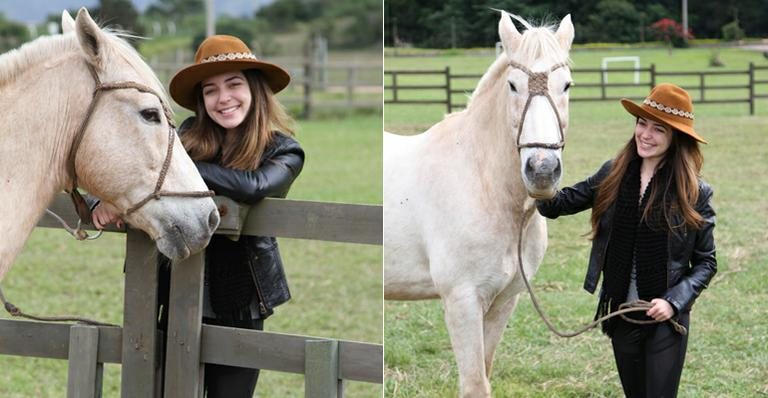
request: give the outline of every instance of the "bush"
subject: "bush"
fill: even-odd
[[[684,32],[682,26],[672,19],[667,18],[663,18],[651,25],[650,30],[654,36],[677,48],[684,48],[689,46],[688,40],[695,38],[690,31]]]
[[[731,22],[725,25],[721,28],[723,39],[727,41],[737,41],[743,39],[745,35],[743,30],[740,28],[738,19]]]

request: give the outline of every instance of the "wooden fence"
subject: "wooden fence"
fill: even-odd
[[[647,68],[572,69],[571,72],[576,82],[571,90],[570,101],[598,101],[617,100],[624,98],[643,99],[646,93],[659,81],[671,76],[681,81],[680,85],[694,95],[699,94],[694,99],[694,103],[748,103],[750,115],[755,115],[755,99],[768,98],[768,78],[758,78],[759,71],[768,71],[768,66],[756,66],[751,62],[746,70],[661,72],[652,64]],[[389,84],[385,83],[385,104],[444,104],[448,113],[466,107],[466,101],[457,101],[455,96],[466,99],[481,76],[477,74],[453,74],[449,66],[441,70],[389,70],[384,72]],[[609,73],[633,73],[638,72],[647,79],[639,82],[608,82]],[[721,96],[721,92],[743,90],[743,96]],[[733,83],[712,82],[713,78],[720,80],[725,76],[730,80],[743,80],[743,82]],[[406,94],[415,91],[419,93],[414,95]]]
[[[103,363],[121,363],[121,397],[202,397],[204,363],[210,363],[305,374],[305,397],[342,397],[345,380],[383,384],[383,345],[223,327],[202,324],[203,253],[197,254],[172,266],[167,338],[163,348],[163,335],[156,329],[157,309],[157,265],[155,243],[142,231],[127,229],[126,245],[124,313],[122,327],[75,325],[0,319],[0,354],[69,360],[67,398],[101,397]],[[382,245],[382,206],[267,199],[252,207],[241,223],[241,206],[227,198],[215,197],[222,216],[218,233],[267,236]],[[75,221],[75,214],[66,196],[60,195],[50,208],[70,222]],[[46,215],[37,226],[60,228],[58,222]]]

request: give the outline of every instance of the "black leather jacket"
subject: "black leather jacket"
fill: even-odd
[[[668,233],[667,290],[662,298],[668,301],[677,313],[690,310],[695,300],[707,286],[717,270],[716,253],[713,232],[715,224],[715,212],[710,204],[713,193],[712,189],[706,182],[699,180],[699,197],[695,207],[704,220],[703,226],[698,230],[690,230],[686,227]],[[536,202],[538,210],[543,216],[554,219],[561,215],[570,215],[591,208],[600,183],[608,175],[613,161],[607,161],[596,173],[585,180],[559,191],[553,199]],[[598,235],[593,239],[588,268],[584,283],[584,289],[593,294],[605,264],[606,251],[610,238],[614,207],[610,207],[599,221]],[[682,219],[678,216],[672,221],[679,224]]]
[[[198,161],[194,162],[206,185],[218,195],[225,196],[242,203],[253,204],[266,197],[282,198],[286,196],[292,183],[302,170],[305,156],[304,152],[297,141],[287,135],[277,132],[263,153],[260,165],[256,170],[250,171],[233,170],[213,163]],[[272,313],[272,309],[290,299],[290,293],[276,239],[272,237],[250,236],[242,235],[238,242],[244,246],[247,257],[241,259],[250,267],[256,286],[256,297],[261,319]],[[180,135],[192,124],[193,118],[188,118],[181,126],[179,130]],[[220,235],[214,235],[212,239],[229,239]],[[218,254],[209,250],[205,256],[215,256]]]

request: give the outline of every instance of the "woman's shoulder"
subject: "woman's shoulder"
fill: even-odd
[[[299,142],[292,136],[283,132],[275,130],[273,134],[272,138],[268,146],[272,147],[276,150],[280,150],[301,149]]]
[[[703,179],[699,178],[698,180],[699,198],[699,202],[709,201],[713,195],[713,189],[711,185]]]

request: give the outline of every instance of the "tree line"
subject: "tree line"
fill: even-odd
[[[407,45],[430,48],[461,48],[486,46],[497,41],[498,12],[494,9],[502,9],[521,16],[535,24],[546,23],[556,25],[565,14],[571,14],[576,33],[575,43],[602,42],[634,43],[662,39],[651,25],[665,18],[681,24],[682,0],[637,1],[621,0],[421,0],[417,2],[409,0],[384,0],[384,32],[386,45]],[[747,37],[768,37],[768,0],[688,0],[688,21],[689,31],[693,38],[706,38],[732,40]]]
[[[339,48],[362,48],[381,43],[382,33],[381,0],[358,0],[352,1],[322,0],[276,0],[259,9],[252,16],[240,17],[222,16],[217,19],[217,33],[235,35],[247,42],[254,42],[264,52],[268,52],[277,45],[270,40],[275,32],[293,32],[300,24],[309,36],[321,35],[328,40],[329,45]],[[122,29],[138,36],[152,35],[152,25],[172,23],[175,29],[171,34],[193,35],[192,52],[205,36],[205,0],[155,0],[143,13],[136,9],[130,0],[99,0],[97,6],[88,9],[92,16],[107,26]],[[8,19],[0,12],[0,52],[16,47],[33,38],[25,25]],[[48,15],[46,22],[60,23],[60,13]],[[74,16],[77,10],[69,10]]]

